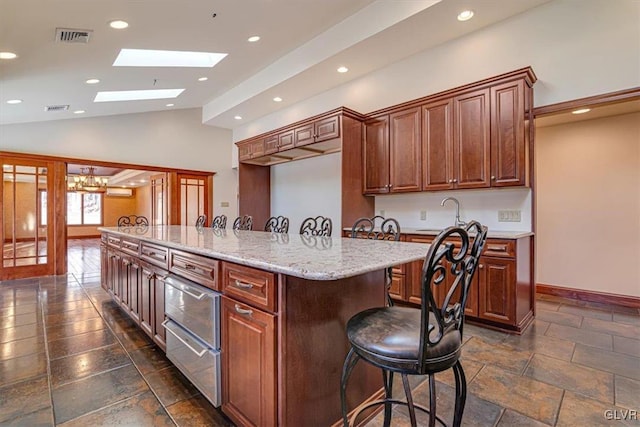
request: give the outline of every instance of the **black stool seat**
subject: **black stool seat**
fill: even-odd
[[[429,368],[421,371],[418,362],[420,355],[421,310],[412,308],[395,307],[374,308],[363,311],[352,317],[347,324],[347,336],[353,348],[360,357],[375,365],[382,366],[386,369],[416,375],[439,372],[451,368],[456,362],[460,356],[462,341],[460,330],[453,328],[448,329],[438,343],[426,348],[425,361],[424,366]],[[433,326],[430,333],[439,335],[439,326],[431,312],[429,325]]]

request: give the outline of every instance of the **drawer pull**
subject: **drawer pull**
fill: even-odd
[[[505,245],[488,245],[487,248],[487,250],[492,251],[497,251],[506,252],[507,250],[507,246]]]
[[[235,309],[237,313],[245,315],[251,316],[253,312],[253,310],[249,309],[245,309],[241,308],[238,304],[235,304]]]
[[[235,286],[239,288],[245,289],[249,289],[253,288],[254,285],[249,283],[245,283],[240,281],[236,279],[235,282]]]
[[[206,348],[199,352],[196,350],[191,346],[184,340],[169,328],[166,327],[166,326],[170,319],[166,319],[162,324],[165,328],[165,330],[169,332],[184,345],[200,358],[201,357],[205,354],[207,350]]]
[[[185,263],[185,269],[190,270],[195,270],[196,268],[197,267],[193,265],[188,263]]]

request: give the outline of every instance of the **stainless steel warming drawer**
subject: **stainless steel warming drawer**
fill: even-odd
[[[171,274],[161,279],[165,284],[165,313],[168,319],[163,323],[166,330],[166,355],[174,364],[201,392],[216,407],[221,405],[221,392],[220,333],[220,302],[221,294],[176,275]]]

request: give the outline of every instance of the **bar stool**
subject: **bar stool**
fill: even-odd
[[[201,228],[204,227],[207,218],[206,215],[199,215],[197,219],[195,225],[197,228]]]
[[[221,215],[215,216],[211,223],[211,228],[216,229],[226,229],[227,220],[227,216],[223,214]]]
[[[301,225],[299,234],[303,235],[314,236],[331,236],[332,232],[332,222],[330,218],[321,216],[311,217],[307,218],[303,221]]]
[[[117,225],[118,227],[129,226],[148,226],[149,224],[148,220],[145,216],[139,215],[126,215],[118,217]]]
[[[269,218],[265,225],[264,231],[268,232],[283,233],[288,233],[289,225],[289,218],[282,216],[273,217]]]
[[[422,300],[420,308],[400,307],[384,307],[367,309],[353,316],[347,323],[346,332],[351,347],[344,362],[341,383],[341,397],[343,425],[350,426],[347,416],[346,387],[351,371],[360,359],[382,369],[385,398],[364,404],[357,408],[350,421],[354,424],[360,412],[374,405],[385,404],[384,425],[390,425],[392,403],[408,405],[411,426],[416,426],[415,407],[429,414],[429,426],[435,426],[436,421],[446,426],[443,420],[436,415],[436,387],[434,374],[449,369],[453,370],[456,388],[453,426],[460,427],[466,398],[466,379],[459,358],[461,353],[464,312],[470,285],[477,267],[487,236],[487,228],[472,220],[465,228],[450,227],[442,231],[435,239],[428,250],[422,270]],[[426,375],[429,379],[430,400],[428,408],[413,403],[408,375]],[[401,374],[406,401],[392,398],[393,375],[396,371]],[[433,293],[435,287],[450,286],[440,307]],[[452,238],[460,241],[460,248],[455,247]]]
[[[357,220],[352,227],[350,238],[360,238],[376,240],[380,240],[399,241],[400,237],[400,226],[397,220],[393,218],[385,218],[379,215],[371,218],[362,217]],[[387,305],[392,307],[393,301],[389,293],[392,283],[392,267],[387,268]],[[376,226],[377,219],[381,221],[379,229]]]
[[[237,217],[234,222],[233,226],[233,230],[248,230],[248,231],[252,230],[253,222],[252,217],[249,215],[242,215],[244,216]]]

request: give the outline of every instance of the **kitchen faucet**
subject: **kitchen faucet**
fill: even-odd
[[[458,227],[463,227],[467,226],[465,222],[460,220],[460,212],[459,214],[460,205],[459,201],[456,198],[452,197],[447,197],[441,201],[441,206],[444,206],[446,202],[450,200],[456,203],[456,216],[455,220],[454,225]]]

